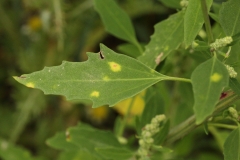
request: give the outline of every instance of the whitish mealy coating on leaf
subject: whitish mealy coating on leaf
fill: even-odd
[[[113,62],[108,62],[109,65],[111,70],[114,72],[117,72],[121,71],[121,65],[117,64],[119,63]]]
[[[211,81],[214,82],[218,82],[222,79],[222,75],[217,73],[214,73],[210,78]]]
[[[92,97],[99,97],[100,93],[98,91],[94,91],[89,95]]]
[[[26,83],[26,86],[30,88],[34,88],[35,87],[34,83],[30,82]]]

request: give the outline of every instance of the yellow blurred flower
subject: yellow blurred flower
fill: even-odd
[[[132,100],[134,98],[133,106],[132,107],[130,113],[131,116],[140,115],[142,112],[144,108],[145,103],[144,100],[145,91],[144,91],[134,96],[136,97],[129,98],[120,102],[113,107],[116,111],[122,115],[125,115]],[[108,106],[100,106],[102,107],[95,108],[87,107],[87,115],[89,119],[95,123],[101,123],[108,118],[109,113],[110,109]]]
[[[135,99],[134,100],[133,105],[130,112],[130,115],[140,115],[142,112],[144,108],[145,104],[144,98],[145,92],[146,91],[142,91],[142,92],[136,95],[135,97],[129,98],[120,102],[114,106],[114,109],[118,111],[120,114],[125,115],[127,112],[129,106],[133,98]]]
[[[107,106],[100,106],[102,107],[95,108],[87,107],[87,115],[89,116],[88,118],[95,123],[101,123],[108,117],[109,111],[109,107]]]
[[[40,29],[42,25],[42,24],[41,20],[39,16],[33,16],[29,18],[27,23],[30,28],[32,31],[36,31]]]

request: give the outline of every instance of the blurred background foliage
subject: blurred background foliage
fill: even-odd
[[[41,0],[36,1],[30,0],[0,0],[0,83],[1,87],[0,94],[0,156],[2,156],[2,150],[8,142],[26,148],[37,159],[55,159],[58,155],[58,151],[52,149],[46,145],[45,141],[59,131],[63,131],[68,127],[76,125],[79,121],[89,123],[94,126],[102,129],[113,130],[114,122],[116,117],[124,115],[126,112],[129,100],[119,103],[116,107],[112,108],[105,106],[96,109],[92,109],[90,103],[76,101],[68,102],[62,96],[45,95],[39,90],[27,88],[14,81],[12,76],[32,72],[43,69],[44,66],[50,66],[59,65],[63,60],[79,62],[87,60],[86,52],[99,52],[99,43],[103,43],[110,48],[121,53],[125,53],[124,47],[120,47],[124,42],[110,35],[106,32],[98,14],[94,9],[92,0]],[[164,6],[164,0],[160,1],[154,0],[118,0],[118,4],[124,9],[131,18],[135,28],[138,39],[142,44],[147,44],[154,30],[153,25],[166,18],[177,11],[178,3],[168,7]],[[170,93],[166,88],[161,85],[160,86],[166,106],[171,106],[168,111],[170,116],[175,117],[176,113],[180,113],[172,123],[177,124],[193,113],[191,108],[193,102],[189,99],[181,99],[181,94],[188,94],[191,98],[191,86],[187,84],[180,85],[177,83],[171,82],[166,85],[171,89]],[[182,157],[191,156],[195,157],[203,147],[213,159],[221,158],[221,152],[211,136],[205,141],[199,141],[205,135],[202,132],[194,131],[198,134],[193,133],[175,146],[176,154]],[[170,74],[177,76],[184,75],[189,75],[190,71],[186,69],[186,64],[191,64],[191,60],[179,52],[178,56],[172,56],[166,66],[164,72]],[[138,94],[132,111],[132,115],[136,115],[140,114],[144,106],[143,93]],[[129,129],[126,133],[134,136],[131,129],[133,120],[129,122]],[[212,142],[212,146],[208,146],[207,140]],[[184,105],[185,107],[184,112],[179,112]],[[195,146],[194,139],[198,140],[198,145]],[[218,153],[212,155],[212,151]],[[175,67],[172,66],[181,66],[181,68]],[[179,106],[177,111],[175,106]]]

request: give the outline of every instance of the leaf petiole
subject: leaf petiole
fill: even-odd
[[[238,126],[232,125],[223,124],[219,123],[208,123],[208,126],[218,127],[223,128],[230,129],[234,129],[238,128]]]
[[[184,78],[174,77],[167,77],[163,80],[165,80],[178,81],[191,83],[191,79]]]

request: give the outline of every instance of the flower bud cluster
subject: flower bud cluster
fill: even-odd
[[[182,0],[180,1],[180,5],[182,8],[186,8],[188,5],[189,1],[187,0]]]
[[[225,46],[229,44],[233,41],[232,37],[230,37],[228,36],[220,39],[216,39],[216,41],[215,42],[210,44],[211,50],[218,50],[220,48]]]
[[[149,151],[151,147],[154,143],[154,139],[152,138],[156,133],[160,131],[160,129],[159,127],[161,122],[164,122],[166,120],[166,116],[164,115],[157,115],[152,119],[150,124],[148,124],[144,127],[142,132],[141,135],[141,139],[140,137],[139,142],[140,148],[138,149],[138,153],[141,158],[139,159],[142,160],[146,160],[148,159]]]
[[[232,78],[236,78],[237,76],[237,72],[233,69],[235,68],[228,66],[230,65],[225,65],[228,71],[230,77]]]
[[[229,107],[228,110],[230,114],[230,116],[238,121],[239,117],[238,113],[236,109],[232,107]]]

